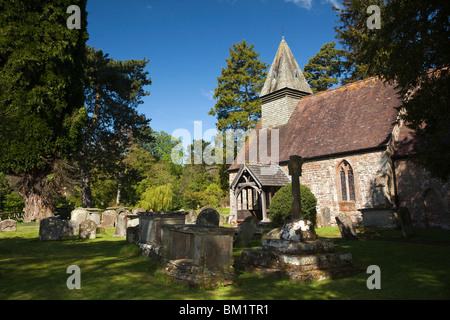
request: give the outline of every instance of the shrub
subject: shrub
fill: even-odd
[[[167,183],[166,185],[148,188],[141,196],[141,200],[138,204],[138,206],[146,210],[161,211],[167,211],[172,209],[173,194],[172,185]]]
[[[270,206],[269,211],[270,220],[281,225],[287,221],[291,219],[292,203],[292,184],[288,184],[277,191],[273,197]],[[303,218],[311,221],[315,226],[316,222],[316,208],[317,200],[314,195],[309,188],[303,185],[300,185],[301,201],[302,210],[303,214]]]

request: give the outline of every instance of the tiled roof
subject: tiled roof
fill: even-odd
[[[269,130],[279,129],[279,162],[288,162],[290,155],[299,155],[306,159],[344,153],[349,153],[360,150],[385,147],[389,143],[392,133],[393,123],[397,118],[398,113],[394,108],[399,106],[401,102],[394,86],[385,84],[379,79],[373,77],[301,98],[287,124]],[[245,150],[241,150],[239,157],[248,156],[249,146],[255,144],[256,138],[251,136],[246,142]],[[257,137],[262,131],[260,121],[254,129]],[[236,163],[230,166],[229,170],[239,169],[241,165]],[[271,133],[268,133],[268,150],[270,150],[270,140]],[[245,163],[241,159],[240,163]]]
[[[280,166],[276,165],[252,164],[247,163],[241,168],[239,172],[234,179],[231,185],[231,188],[235,188],[244,172],[248,170],[250,175],[254,178],[259,187],[266,186],[283,186],[291,182],[288,175]]]

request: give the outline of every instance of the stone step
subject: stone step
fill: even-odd
[[[301,271],[320,270],[332,268],[348,267],[352,266],[352,257],[351,253],[344,252],[332,253],[327,253],[304,255],[300,255],[280,253],[274,250],[260,249],[248,249],[242,251],[241,257],[237,263],[238,266],[246,266],[266,268],[273,268],[288,271]]]

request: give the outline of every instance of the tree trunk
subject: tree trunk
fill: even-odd
[[[90,184],[90,174],[88,169],[84,168],[83,169],[83,165],[80,166],[81,184],[81,197],[82,207],[84,208],[88,208],[92,207],[92,196]]]
[[[43,219],[49,217],[53,216],[53,207],[47,203],[40,194],[35,193],[31,192],[27,192],[26,194],[21,194],[24,200],[24,218],[23,222],[29,222],[34,221],[38,222]]]

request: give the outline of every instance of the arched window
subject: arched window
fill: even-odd
[[[338,172],[339,172],[340,184],[340,197],[342,201],[355,201],[355,196],[354,175],[353,170],[349,163],[348,162],[344,160],[339,167]]]

